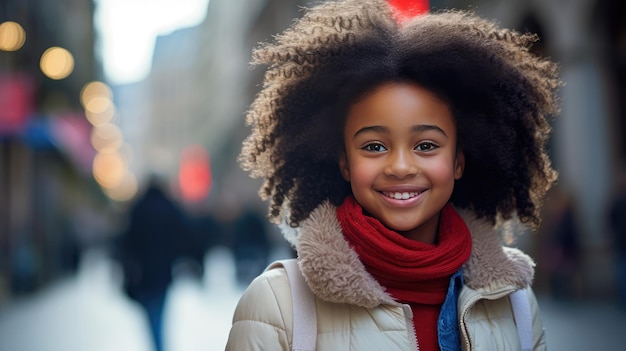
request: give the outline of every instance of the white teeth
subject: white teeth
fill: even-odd
[[[403,199],[405,200],[414,197],[418,195],[418,192],[393,192],[395,193],[389,192],[383,192],[384,195],[395,199]]]

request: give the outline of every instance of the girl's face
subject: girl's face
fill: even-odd
[[[434,243],[436,238],[440,211],[451,197],[455,180],[460,178],[463,172],[464,161],[463,152],[457,151],[457,130],[449,106],[426,89],[411,83],[385,83],[356,103],[349,109],[344,131],[345,154],[340,158],[340,167],[343,177],[350,183],[354,197],[369,215],[378,219],[386,226],[411,239]]]

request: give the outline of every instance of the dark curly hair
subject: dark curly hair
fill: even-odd
[[[415,83],[431,91],[449,104],[457,125],[459,145],[467,158],[464,175],[455,185],[451,200],[458,208],[466,208],[495,224],[500,219],[509,219],[516,215],[522,222],[538,226],[541,198],[556,179],[556,173],[551,167],[545,148],[551,128],[546,118],[558,114],[557,89],[560,85],[557,64],[530,54],[529,49],[538,36],[500,28],[494,23],[467,12],[449,10],[420,16],[399,25],[386,1],[343,0],[324,2],[306,10],[303,16],[271,42],[262,44],[253,51],[253,65],[267,65],[263,87],[248,110],[247,121],[253,130],[244,143],[239,160],[244,169],[266,180],[259,194],[264,199],[270,199],[270,218],[277,223],[284,217],[295,227],[325,200],[338,206],[351,191],[348,183],[341,176],[337,160],[344,151],[342,131],[348,109],[358,99],[383,83],[398,81]]]

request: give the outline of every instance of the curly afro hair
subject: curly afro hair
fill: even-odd
[[[324,2],[306,10],[303,17],[269,43],[263,43],[253,51],[253,64],[267,66],[262,89],[253,102],[247,115],[247,122],[252,128],[251,135],[245,140],[239,160],[244,169],[251,172],[251,176],[266,179],[259,195],[264,199],[270,199],[270,218],[278,224],[284,217],[294,228],[325,200],[338,206],[350,192],[350,186],[341,176],[337,160],[344,151],[342,132],[348,108],[361,97],[385,82],[413,82],[431,91],[450,105],[457,125],[459,145],[467,158],[464,175],[455,185],[451,200],[457,207],[469,209],[494,223],[515,216],[533,227],[539,224],[539,211],[542,197],[556,179],[556,173],[551,167],[545,148],[551,129],[547,118],[558,114],[557,91],[560,84],[557,64],[533,55],[528,51],[538,36],[500,28],[494,23],[469,12],[445,11],[423,15],[401,24],[397,23],[391,9],[385,1],[342,0]]]

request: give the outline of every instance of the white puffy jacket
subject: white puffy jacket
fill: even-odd
[[[395,302],[364,268],[356,254],[344,239],[332,205],[324,204],[314,211],[310,217],[302,223],[299,235],[288,239],[297,247],[300,267],[307,283],[315,295],[317,314],[317,350],[419,350],[413,327],[411,307]],[[532,260],[520,251],[502,246],[499,233],[488,223],[477,219],[467,212],[459,211],[469,228],[473,239],[472,255],[463,268],[465,284],[459,296],[458,311],[463,350],[497,351],[520,350],[520,343],[508,295],[519,289],[527,289],[532,316],[534,350],[546,350],[543,328],[535,296],[529,287],[534,273]],[[291,350],[292,334],[292,304],[290,286],[284,269],[276,268],[265,272],[251,283],[236,308],[226,350],[238,351],[259,350]]]

